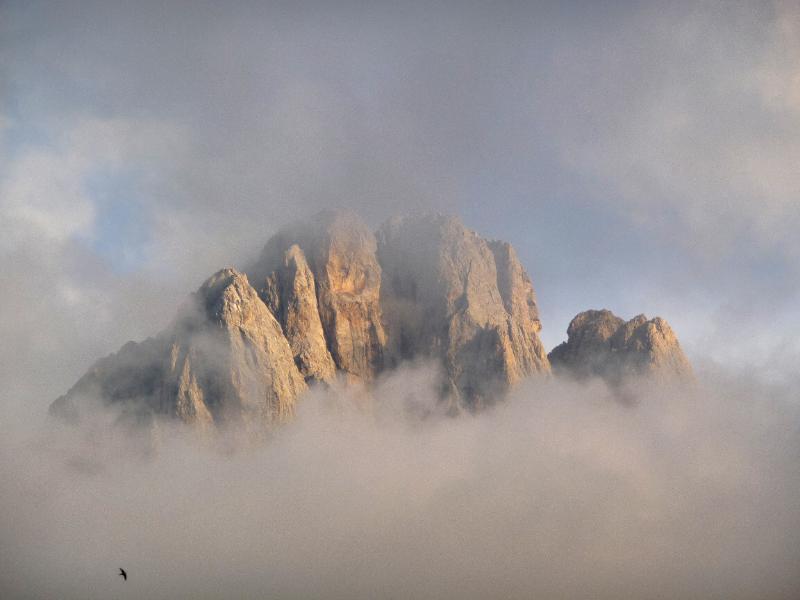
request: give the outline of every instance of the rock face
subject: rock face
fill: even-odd
[[[492,402],[513,384],[529,374],[549,372],[549,362],[538,336],[540,325],[533,287],[510,245],[500,242],[490,243],[465,227],[457,218],[438,215],[390,219],[378,232],[378,256],[384,272],[382,299],[390,342],[387,352],[389,365],[420,356],[439,358],[446,374],[445,392],[454,407],[478,408]]]
[[[304,255],[311,272],[308,281],[314,283],[319,319],[330,355],[336,367],[351,379],[369,382],[382,369],[386,336],[383,326],[380,301],[381,268],[377,261],[375,236],[363,221],[354,214],[326,211],[310,222],[294,225],[279,233],[269,240],[258,262],[250,269],[264,299],[275,296],[274,284],[285,264],[287,253],[296,245],[295,255]],[[298,319],[293,338],[313,337],[316,323],[310,308],[313,303],[310,284],[305,302],[308,307],[307,319]],[[329,372],[329,365],[320,350],[316,347],[314,365],[305,367],[304,373],[314,378],[324,380]],[[282,320],[283,327],[289,329],[288,321]]]
[[[308,265],[305,255],[298,245],[294,244],[285,253],[283,263],[267,277],[260,295],[280,323],[292,350],[296,364],[307,380],[331,382],[335,376],[336,366],[326,344],[326,340],[320,317],[316,293],[315,277]]]
[[[490,246],[495,258],[498,286],[504,305],[509,316],[509,335],[512,348],[520,368],[517,374],[521,377],[534,373],[549,370],[548,360],[544,348],[539,339],[538,334],[541,329],[535,292],[531,281],[521,264],[513,248],[509,243],[501,241],[491,241]]]
[[[260,295],[280,321],[301,370],[308,379],[329,381],[333,367],[353,379],[370,382],[383,370],[420,356],[441,360],[446,376],[442,391],[455,406],[480,407],[529,374],[549,371],[547,356],[538,337],[540,325],[533,288],[512,247],[504,242],[488,242],[463,226],[459,219],[434,215],[417,218],[392,219],[381,227],[376,237],[357,216],[347,213],[325,213],[313,222],[294,225],[274,236],[267,244],[257,264],[250,269],[252,281],[261,282]]]
[[[506,242],[485,240],[453,217],[430,215],[389,219],[375,234],[353,213],[324,212],[310,221],[293,225],[272,236],[246,275],[230,268],[217,272],[203,284],[167,330],[140,343],[129,342],[118,352],[97,362],[68,393],[52,403],[51,412],[67,415],[86,396],[119,406],[138,420],[152,419],[154,415],[170,416],[203,429],[213,430],[231,424],[258,432],[292,418],[296,403],[309,384],[329,384],[340,378],[366,389],[385,370],[416,359],[433,360],[441,367],[441,396],[450,411],[479,409],[496,401],[514,384],[531,375],[549,373],[550,365],[581,377],[599,375],[615,382],[629,374],[684,374],[692,372],[669,326],[662,319],[639,316],[626,323],[608,311],[587,311],[574,318],[568,329],[569,339],[547,356],[539,337],[541,327],[534,288],[512,247]]]
[[[53,403],[51,412],[66,412],[84,396],[98,397],[109,403],[124,403],[126,410],[133,410],[143,415],[157,414],[173,416],[202,428],[234,424],[256,431],[291,418],[296,400],[306,387],[302,376],[294,362],[291,349],[278,323],[250,285],[246,276],[232,269],[224,269],[207,280],[167,331],[140,344],[129,342],[118,353],[101,360],[66,394]]]
[[[683,378],[692,376],[692,369],[681,348],[673,331],[667,322],[659,317],[649,320],[641,314],[626,322],[607,310],[590,310],[578,314],[571,322],[567,331],[569,340],[553,349],[549,356],[554,371],[570,374],[579,378],[599,376],[614,384],[621,382],[625,377],[633,375],[661,378]]]

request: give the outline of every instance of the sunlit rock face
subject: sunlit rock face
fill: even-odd
[[[328,348],[320,316],[316,292],[316,279],[308,264],[301,248],[294,244],[285,251],[283,262],[266,279],[260,295],[280,323],[292,350],[295,362],[306,379],[331,383],[335,376],[336,366]]]
[[[383,271],[382,303],[389,336],[387,360],[392,364],[422,356],[440,359],[446,377],[444,394],[453,407],[479,408],[499,398],[513,384],[530,374],[549,372],[549,362],[538,336],[540,325],[533,286],[510,245],[502,242],[488,242],[464,226],[458,218],[439,215],[427,215],[418,217],[392,218],[378,232],[378,255]]]
[[[442,395],[455,407],[480,407],[498,397],[512,384],[531,374],[549,370],[546,354],[537,334],[541,328],[533,288],[512,247],[504,242],[488,242],[466,228],[457,218],[436,215],[390,219],[379,230],[376,237],[355,214],[327,212],[308,222],[297,224],[272,237],[251,273],[262,298],[279,320],[293,350],[297,364],[308,380],[330,381],[334,370],[360,381],[369,382],[386,369],[416,358],[433,358],[441,363],[444,376]]]
[[[498,401],[512,386],[527,377],[549,373],[551,360],[556,370],[582,377],[597,375],[616,382],[628,375],[689,374],[691,370],[669,325],[663,320],[637,317],[626,323],[608,311],[587,311],[574,318],[568,329],[569,340],[547,355],[539,338],[541,326],[533,284],[509,243],[484,239],[453,216],[426,215],[388,219],[375,233],[354,213],[329,211],[286,228],[269,238],[259,258],[243,273],[227,267],[205,281],[166,331],[140,343],[129,342],[118,352],[97,362],[66,395],[53,402],[52,412],[69,416],[85,397],[118,406],[135,421],[149,421],[156,415],[170,416],[201,429],[212,430],[231,424],[258,432],[290,419],[307,385],[355,384],[367,394],[376,377],[406,361],[424,360],[439,366],[441,402],[448,411],[476,410]]]
[[[616,384],[631,376],[642,376],[658,378],[688,378],[692,376],[692,369],[680,346],[676,336],[667,322],[659,316],[650,320],[641,314],[626,322],[607,310],[588,310],[577,315],[571,322],[567,331],[569,339],[552,350],[549,356],[554,372],[573,375],[578,378],[597,376],[605,378],[609,383]]]
[[[99,398],[108,403],[122,405],[125,413],[145,419],[153,415],[172,416],[203,429],[231,424],[255,431],[292,418],[296,400],[307,387],[293,359],[291,348],[275,318],[250,285],[246,276],[232,269],[224,269],[209,278],[181,311],[173,325],[157,336],[140,343],[129,342],[117,353],[98,361],[67,394],[54,402],[50,410],[57,414],[69,414],[85,398]]]
[[[264,299],[273,309],[277,307],[274,298],[287,298],[289,310],[279,309],[281,323],[297,351],[300,337],[309,340],[309,349],[299,362],[302,371],[311,378],[325,380],[330,377],[330,365],[319,343],[317,333],[317,317],[323,332],[326,347],[337,369],[350,380],[369,382],[382,370],[386,343],[380,303],[381,269],[376,256],[376,239],[369,227],[354,213],[326,211],[311,220],[294,225],[278,233],[269,240],[257,264],[251,268],[252,278]],[[296,285],[289,291],[286,273],[292,260],[296,263],[301,255],[311,272],[302,276],[307,283]],[[313,316],[313,304],[317,305],[318,317]]]

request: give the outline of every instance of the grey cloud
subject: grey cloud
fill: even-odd
[[[139,596],[138,577],[151,597],[203,590],[212,598],[236,579],[247,592],[375,596],[382,588],[406,595],[431,590],[480,595],[487,580],[510,596],[567,590],[567,596],[670,596],[792,597],[797,588],[797,497],[795,388],[766,388],[758,379],[792,382],[796,356],[798,182],[797,9],[792,3],[564,3],[440,4],[222,3],[4,2],[0,8],[0,309],[2,406],[0,526],[17,551],[0,557],[2,585],[20,594],[101,596],[107,560],[135,556],[127,594]],[[97,358],[163,328],[189,290],[223,265],[245,265],[278,226],[332,204],[356,209],[375,225],[389,213],[430,209],[457,212],[480,233],[512,241],[536,284],[547,346],[559,342],[572,315],[589,307],[667,317],[697,364],[710,360],[753,375],[711,386],[708,394],[653,398],[634,414],[606,406],[602,390],[554,386],[522,391],[506,410],[479,420],[434,423],[416,432],[374,428],[358,417],[329,421],[308,414],[267,449],[226,459],[194,449],[179,434],[154,463],[138,462],[113,440],[63,440],[79,456],[96,453],[106,469],[92,475],[96,462],[79,462],[83,475],[57,461],[35,429],[49,405]],[[135,271],[122,272],[91,242],[112,228],[84,183],[98,165],[106,168],[106,196],[138,199],[129,216],[147,226]],[[35,183],[29,169],[33,159],[44,161]],[[583,579],[565,571],[577,563],[587,572]],[[381,389],[393,398],[399,382]]]
[[[191,598],[287,596],[318,597],[420,597],[687,598],[792,598],[798,589],[798,516],[794,501],[800,489],[796,460],[798,446],[797,411],[790,389],[768,388],[704,372],[705,387],[638,390],[639,406],[624,407],[599,383],[540,382],[521,388],[506,405],[477,417],[416,419],[415,407],[436,401],[429,370],[411,367],[379,384],[375,416],[353,408],[355,400],[318,391],[307,398],[295,423],[279,430],[266,446],[222,454],[169,427],[159,431],[157,455],[143,455],[136,439],[109,433],[108,415],[97,410],[95,429],[46,430],[36,434],[2,436],[2,479],[16,484],[3,487],[0,520],[10,551],[0,561],[0,585],[12,596]],[[115,580],[119,564],[129,571],[127,584]]]

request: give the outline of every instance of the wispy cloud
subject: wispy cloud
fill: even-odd
[[[418,406],[437,401],[428,370],[407,369],[377,386],[375,413],[359,412],[355,399],[318,391],[304,400],[297,421],[279,431],[267,445],[224,455],[174,428],[159,429],[156,455],[145,458],[135,440],[109,428],[113,415],[95,411],[96,429],[47,429],[32,437],[15,431],[0,438],[0,475],[16,485],[2,487],[0,522],[9,551],[0,560],[0,585],[11,595],[72,598],[143,597],[151,598],[301,596],[327,597],[465,597],[641,598],[660,597],[791,598],[798,588],[798,516],[794,500],[800,491],[796,462],[798,414],[790,392],[706,374],[706,387],[640,390],[638,407],[622,407],[598,381],[586,386],[550,381],[521,387],[505,405],[477,417],[416,419]],[[120,564],[130,573],[127,585],[115,580]]]

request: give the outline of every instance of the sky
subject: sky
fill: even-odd
[[[99,355],[158,331],[184,296],[221,266],[243,264],[281,224],[329,206],[353,208],[375,226],[390,214],[421,210],[456,213],[483,236],[508,240],[516,247],[537,288],[547,348],[564,339],[567,323],[581,309],[606,307],[627,318],[640,313],[668,318],[691,356],[732,365],[755,365],[775,379],[800,356],[793,332],[800,324],[798,301],[800,154],[800,12],[794,2],[658,3],[621,2],[404,4],[314,3],[58,3],[5,1],[0,14],[0,250],[4,261],[2,327],[6,340],[28,331],[33,338],[2,362],[11,373],[37,365],[61,373],[47,393],[56,394]]]
[[[548,350],[565,339],[568,321],[581,310],[605,307],[628,319],[640,313],[669,320],[694,365],[746,381],[717,388],[778,389],[792,402],[800,349],[800,88],[800,6],[790,1],[612,2],[157,2],[0,0],[0,339],[0,372],[3,433],[27,431],[96,359],[164,328],[187,295],[220,267],[245,265],[281,225],[329,207],[354,209],[375,228],[390,215],[414,211],[452,212],[485,237],[510,241],[533,279],[540,306],[543,340]],[[25,470],[5,455],[4,474],[12,478]],[[796,437],[772,457],[796,456]],[[495,459],[502,462],[502,443],[490,441]],[[450,439],[456,447],[472,434],[461,431]],[[795,514],[769,524],[796,524]],[[586,491],[578,484],[567,484],[568,493]],[[686,488],[689,498],[699,489],[692,481]],[[390,464],[385,457],[367,471]],[[283,489],[277,501],[293,497]]]

